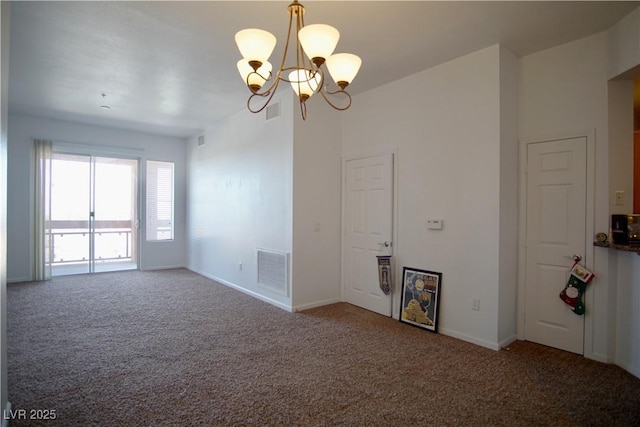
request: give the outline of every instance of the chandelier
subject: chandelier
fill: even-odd
[[[339,39],[339,31],[333,27],[323,24],[304,25],[305,7],[296,0],[288,6],[289,26],[283,54],[279,68],[274,74],[268,60],[276,45],[276,36],[266,31],[253,28],[241,30],[234,37],[243,58],[237,64],[238,71],[251,92],[246,107],[253,113],[261,112],[271,101],[281,81],[290,83],[299,100],[302,119],[306,120],[306,101],[316,92],[320,93],[327,103],[336,110],[347,110],[351,104],[351,97],[345,89],[354,79],[361,65],[361,60],[358,56],[348,53],[332,54]],[[295,66],[285,66],[293,27],[295,18],[295,51],[296,61]],[[325,84],[325,65],[337,87],[331,90]],[[336,101],[342,100],[336,103],[328,98],[335,95]]]

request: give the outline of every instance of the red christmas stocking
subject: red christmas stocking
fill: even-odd
[[[582,281],[572,274],[571,274],[567,284],[559,296],[568,305],[569,305],[574,313],[581,315],[585,313],[585,308],[583,300],[583,296],[588,284]]]

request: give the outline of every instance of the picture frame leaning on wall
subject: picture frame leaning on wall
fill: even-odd
[[[407,267],[403,267],[403,274],[401,303],[400,316],[400,322],[406,323],[437,333],[438,323],[439,301],[440,290],[442,279],[442,273]]]

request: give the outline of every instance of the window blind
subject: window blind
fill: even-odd
[[[153,161],[147,161],[146,166],[147,171],[146,188],[146,241],[152,241],[173,240],[174,234],[173,220],[174,208],[174,164],[171,162]]]

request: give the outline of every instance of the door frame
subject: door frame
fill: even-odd
[[[146,212],[143,211],[144,207],[142,203],[144,201],[142,192],[143,188],[142,175],[142,167],[144,156],[144,150],[135,148],[112,146],[96,144],[82,143],[72,142],[55,139],[53,141],[53,151],[59,153],[75,155],[83,155],[93,157],[107,157],[137,160],[137,189],[136,187],[137,195],[136,202],[138,206],[137,213],[138,217],[136,220],[138,226],[136,230],[137,249],[135,258],[136,266],[136,270],[142,270],[141,265],[142,254],[141,227],[142,222],[141,218],[146,217]]]
[[[391,317],[395,319],[399,319],[400,307],[400,287],[401,274],[398,267],[399,266],[397,253],[398,243],[398,222],[397,224],[398,213],[398,151],[397,147],[360,152],[342,156],[341,199],[341,252],[340,285],[341,301],[346,302],[345,291],[345,269],[344,256],[346,252],[346,185],[347,173],[346,175],[347,162],[360,159],[385,155],[392,155],[392,177],[393,181],[392,186],[392,238],[391,236],[393,261],[392,265],[393,283],[391,297],[392,310],[391,311]]]
[[[528,215],[526,210],[527,202],[527,162],[528,144],[550,142],[574,138],[586,138],[586,192],[585,251],[583,261],[590,269],[594,269],[594,248],[592,244],[594,234],[595,218],[595,129],[588,130],[560,132],[546,135],[521,138],[519,146],[520,151],[519,168],[519,210],[518,255],[517,302],[517,337],[520,341],[525,339],[525,311],[526,303],[525,299],[526,267],[526,227]],[[583,348],[583,356],[590,356],[593,345],[593,332],[594,320],[592,310],[587,310],[584,316],[585,318]],[[585,306],[594,308],[594,292],[585,292]],[[563,284],[559,284],[560,293]]]

